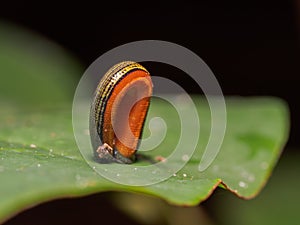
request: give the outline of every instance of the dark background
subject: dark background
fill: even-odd
[[[217,77],[225,95],[268,95],[277,96],[286,100],[290,107],[291,113],[291,133],[286,151],[296,151],[300,144],[297,137],[300,133],[299,119],[300,109],[298,104],[300,77],[299,58],[300,4],[296,1],[284,0],[280,1],[246,1],[234,2],[226,1],[222,2],[206,1],[181,1],[179,5],[174,1],[168,4],[150,1],[142,2],[125,1],[121,4],[111,1],[105,4],[94,5],[86,2],[77,3],[73,2],[69,5],[55,4],[51,2],[8,2],[0,6],[0,20],[11,22],[37,32],[58,43],[77,57],[86,68],[99,56],[112,48],[128,42],[147,39],[156,39],[174,42],[190,49],[200,56],[209,66]],[[34,212],[30,211],[22,214],[8,224],[17,223],[18,219],[31,218],[38,214],[43,215],[39,210],[50,211],[52,206],[58,208],[63,204],[63,209],[76,205],[80,202],[84,205],[93,204],[91,198],[87,198],[79,200],[59,201],[55,203],[50,203],[37,208]],[[183,79],[179,71],[173,78],[194,94],[200,90],[191,84],[190,79]],[[168,68],[152,68],[151,73],[156,73],[166,74]],[[72,205],[71,201],[78,202]]]
[[[292,129],[289,146],[300,146],[297,137],[300,133],[299,124],[298,88],[300,81],[300,69],[299,64],[300,44],[300,4],[296,1],[284,0],[280,1],[228,1],[224,2],[206,1],[183,1],[179,4],[175,2],[169,3],[159,3],[151,1],[141,2],[126,1],[121,4],[114,1],[108,1],[104,4],[96,5],[84,2],[65,5],[48,2],[34,3],[29,1],[21,2],[7,2],[0,7],[0,19],[15,23],[45,36],[61,45],[77,57],[86,68],[98,57],[110,49],[132,41],[151,39],[156,39],[174,42],[190,49],[200,56],[209,66],[217,77],[225,95],[271,95],[280,97],[286,100],[291,108],[292,118]],[[198,88],[187,78],[182,79],[182,74],[172,71],[172,78],[191,92],[199,92]],[[151,68],[151,74],[170,75],[169,68]]]

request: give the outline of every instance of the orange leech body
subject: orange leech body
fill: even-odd
[[[102,145],[106,144],[104,147],[93,144],[94,149],[96,151],[99,158],[103,157],[106,162],[108,158],[121,163],[132,163],[130,159],[134,157],[139,144],[139,140],[142,134],[143,127],[146,117],[150,102],[150,98],[153,86],[149,72],[139,64],[134,62],[122,62],[111,68],[105,75],[99,83],[91,110],[91,116],[90,131],[97,131],[96,135],[91,135],[92,137],[100,139]],[[107,144],[111,149],[107,151]],[[97,128],[93,130],[93,125]],[[107,152],[112,156],[109,156]]]

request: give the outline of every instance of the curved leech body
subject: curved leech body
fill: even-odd
[[[104,76],[98,84],[92,104],[90,114],[90,132],[92,144],[97,161],[104,163],[116,162],[123,163],[132,163],[135,159],[135,154],[138,147],[143,128],[150,102],[150,97],[152,93],[152,81],[149,73],[144,67],[137,63],[129,61],[125,61],[113,66]]]

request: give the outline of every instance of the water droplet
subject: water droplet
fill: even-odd
[[[175,173],[172,175],[175,177],[178,175]]]
[[[37,167],[41,167],[41,164],[37,164]]]
[[[30,144],[30,148],[36,148],[36,145],[34,144]]]
[[[137,168],[135,166],[134,171],[137,171]]]
[[[243,188],[247,188],[248,187],[247,183],[246,183],[242,181],[240,181],[239,184],[239,186]]]
[[[91,168],[96,169],[96,167],[94,166]]]
[[[253,182],[255,180],[255,176],[254,175],[250,173],[245,170],[246,171],[242,171],[241,174],[242,179],[245,179],[249,181],[249,182]]]
[[[183,177],[187,177],[187,173],[186,175],[184,172]]]
[[[182,156],[182,160],[185,161],[185,162],[189,160],[189,155],[186,154]]]
[[[49,152],[52,153],[53,151],[53,149],[49,149]]]
[[[65,157],[70,159],[73,160],[77,157],[71,156],[66,155]]]
[[[212,169],[213,169],[214,173],[215,172],[219,171],[219,165],[214,165]]]
[[[115,175],[118,177],[121,175],[119,173]]]
[[[105,167],[104,171],[107,172],[108,171]]]
[[[260,165],[263,170],[264,168],[264,170],[268,168],[268,163],[266,162],[262,162],[261,165]]]
[[[253,175],[249,175],[248,177],[248,181],[252,182],[255,181],[255,176]]]

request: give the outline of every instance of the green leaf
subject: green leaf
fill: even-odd
[[[47,107],[36,110],[20,108],[10,105],[5,105],[5,110],[1,110],[0,175],[1,184],[0,189],[0,218],[5,218],[29,206],[51,199],[74,196],[80,196],[102,191],[119,190],[145,193],[161,197],[171,203],[181,205],[195,205],[207,198],[218,185],[222,183],[224,187],[245,198],[254,197],[266,182],[285,142],[287,137],[288,116],[285,104],[280,100],[273,98],[227,98],[228,123],[226,136],[220,152],[213,164],[204,172],[198,172],[198,166],[202,153],[201,148],[195,152],[193,157],[182,170],[168,180],[154,185],[143,187],[133,187],[120,185],[106,180],[93,171],[82,158],[76,146],[72,132],[71,111],[69,106]],[[172,115],[166,109],[167,105],[154,100],[152,103],[151,114],[162,113],[172,121]],[[209,109],[203,105],[197,105],[203,119],[202,127],[209,127],[205,117],[209,115]],[[201,131],[203,138],[207,136],[208,128]],[[159,150],[162,154],[165,147]],[[177,139],[170,137],[168,141]]]
[[[37,104],[44,103],[53,104],[59,102],[71,101],[73,97],[73,92],[77,84],[75,76],[79,77],[83,71],[76,59],[65,52],[65,50],[49,40],[34,33],[10,24],[0,23],[0,75],[1,79],[0,86],[0,102],[8,100],[11,102],[13,101],[19,104],[24,104],[33,103]]]
[[[139,187],[124,186],[110,181],[98,175],[86,162],[81,155],[75,142],[72,125],[71,101],[76,82],[74,75],[81,74],[81,67],[59,47],[48,41],[35,35],[10,26],[0,24],[0,72],[1,76],[0,89],[0,98],[1,102],[0,117],[0,219],[1,222],[22,210],[48,200],[66,197],[73,197],[86,195],[103,191],[124,191],[144,193],[160,197],[173,204],[180,205],[195,205],[206,199],[218,185],[225,188],[244,198],[250,198],[256,195],[264,185],[277,161],[287,139],[289,126],[289,118],[287,106],[279,99],[267,97],[261,98],[226,98],[228,118],[226,135],[220,152],[208,169],[203,172],[199,172],[198,168],[210,131],[210,112],[206,102],[201,96],[194,96],[201,121],[201,127],[199,143],[193,156],[188,162],[185,167],[169,179],[151,186]],[[153,158],[160,155],[166,157],[177,144],[180,131],[180,125],[176,111],[166,102],[154,99],[151,104],[148,120],[154,116],[159,116],[165,119],[168,129],[165,140],[153,151],[145,153]],[[149,135],[146,124],[144,136]],[[114,165],[109,165],[110,169],[117,171]],[[192,124],[189,132],[194,132]],[[134,165],[143,165],[141,161]]]
[[[245,201],[225,193],[220,193],[212,198],[210,203],[214,205],[214,219],[217,220],[217,224],[228,224],[232,225],[243,224],[247,225],[250,224],[261,224],[266,225],[285,224],[294,225],[298,224],[300,219],[299,210],[300,194],[299,196],[300,182],[298,178],[300,171],[300,167],[299,162],[300,158],[299,149],[288,149],[288,154],[283,154],[268,183],[261,193],[261,194],[251,201]]]

